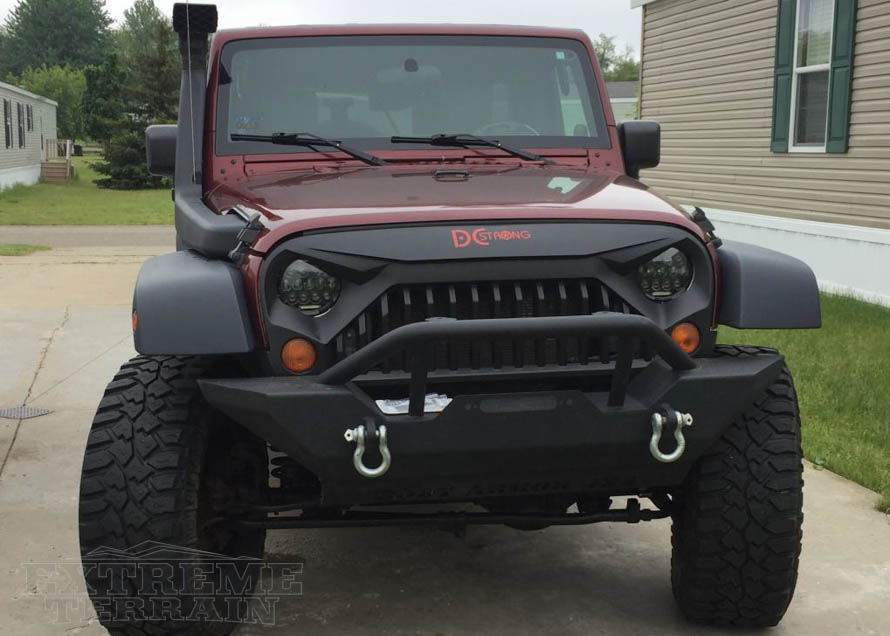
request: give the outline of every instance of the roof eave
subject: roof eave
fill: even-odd
[[[57,107],[58,103],[55,101],[46,97],[36,94],[14,85],[3,82],[0,82],[0,88],[16,93],[34,100],[43,102]]]

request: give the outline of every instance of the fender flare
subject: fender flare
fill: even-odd
[[[781,253],[754,245],[732,241],[725,241],[717,251],[720,271],[720,292],[718,316],[718,323],[741,329],[790,329],[819,328],[821,324],[820,298],[816,278],[811,268],[803,261]]]
[[[211,355],[247,353],[254,349],[254,337],[245,299],[243,282],[239,270],[226,261],[208,259],[193,251],[185,250],[150,258],[143,265],[137,279],[133,300],[134,324],[134,345],[138,353],[152,355]]]

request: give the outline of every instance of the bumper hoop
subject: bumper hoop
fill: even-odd
[[[653,432],[650,439],[649,448],[651,454],[658,462],[669,463],[677,461],[685,453],[686,443],[682,428],[692,426],[693,420],[691,413],[684,413],[676,411],[669,406],[665,405],[652,415],[651,422]],[[668,454],[663,453],[659,448],[662,433],[664,425],[673,420],[675,424],[674,437],[676,441],[676,447],[674,451]]]
[[[347,429],[344,434],[344,439],[349,443],[355,442],[356,446],[353,456],[353,463],[357,472],[365,478],[376,478],[384,475],[389,469],[391,465],[391,455],[387,443],[387,429],[385,425],[376,427],[372,421],[368,421],[370,431],[366,429],[363,424],[353,429]],[[377,438],[379,450],[382,460],[379,466],[375,468],[370,468],[364,465],[363,458],[366,446],[366,436]]]

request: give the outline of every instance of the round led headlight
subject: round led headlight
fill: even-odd
[[[339,297],[340,287],[339,280],[314,266],[302,260],[295,260],[285,269],[278,286],[278,294],[281,301],[290,306],[298,308],[305,314],[315,316],[323,313],[332,307]]]
[[[638,278],[641,289],[648,298],[655,300],[666,300],[687,289],[691,283],[693,273],[691,264],[684,253],[675,248],[669,248],[638,268]]]

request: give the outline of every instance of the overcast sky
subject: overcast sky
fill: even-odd
[[[594,39],[600,32],[615,36],[620,51],[626,45],[632,46],[638,57],[641,18],[639,9],[630,10],[630,0],[384,0],[375,2],[370,0],[217,0],[221,29],[259,24],[274,25],[324,23],[411,22],[458,22],[515,24],[570,27],[583,29]],[[112,18],[118,22],[133,0],[106,0],[107,9]],[[17,0],[0,0],[0,15],[3,19]],[[173,0],[155,0],[157,5],[168,15],[172,12]]]

